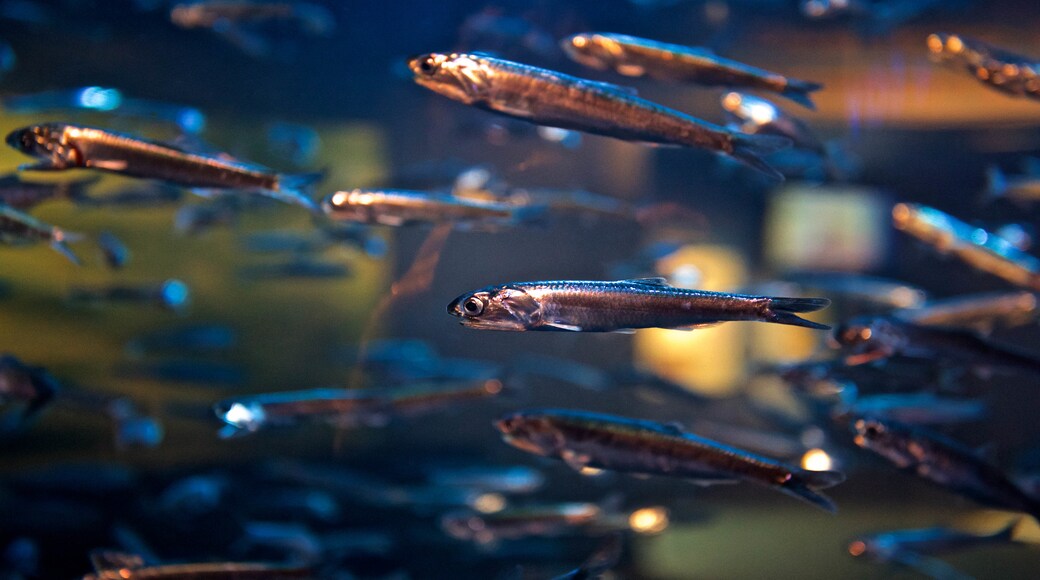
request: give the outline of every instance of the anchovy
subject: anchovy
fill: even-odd
[[[938,62],[948,63],[964,70],[980,82],[1003,93],[1014,96],[1040,99],[1040,65],[1036,59],[1015,54],[979,40],[955,34],[936,33],[928,36],[927,45],[931,58]]]
[[[158,180],[191,188],[253,191],[316,211],[316,206],[305,194],[306,188],[321,178],[321,174],[290,175],[277,173],[265,167],[247,164],[221,157],[189,152],[175,146],[96,128],[58,123],[48,123],[15,130],[6,137],[8,145],[41,161],[20,167],[24,170],[59,171],[80,168],[95,169],[132,177]]]
[[[900,281],[858,274],[830,272],[797,272],[784,277],[789,280],[804,288],[825,292],[829,295],[838,295],[856,302],[872,304],[889,308],[910,308],[921,306],[927,298],[927,294],[923,289]]]
[[[762,160],[762,156],[789,146],[789,140],[780,137],[742,134],[642,99],[619,87],[482,55],[432,53],[412,58],[408,63],[418,84],[449,98],[489,111],[543,125],[607,136],[629,141],[702,148],[726,154],[778,180],[783,176]]]
[[[245,267],[239,269],[239,275],[246,280],[312,279],[329,279],[346,277],[352,274],[352,270],[349,265],[335,261],[323,260],[302,256],[295,256],[284,262],[259,264]]]
[[[229,25],[256,24],[268,22],[290,22],[298,24],[303,31],[313,35],[327,35],[335,28],[335,21],[328,9],[319,4],[303,2],[279,2],[243,0],[201,0],[193,2],[178,4],[171,9],[170,16],[171,22],[183,28],[210,28],[218,30]]]
[[[27,365],[12,355],[6,354],[0,356],[0,403],[18,402],[25,405],[20,415],[19,424],[37,415],[53,400],[59,389],[58,383],[46,370],[41,367]]]
[[[1026,291],[987,293],[955,297],[928,302],[917,308],[909,308],[898,310],[892,313],[894,317],[917,325],[956,328],[988,333],[995,328],[1006,328],[1022,326],[1034,322],[1040,314],[1038,307],[1036,294]]]
[[[495,492],[515,494],[526,494],[535,492],[543,486],[545,478],[541,472],[533,468],[522,466],[508,466],[504,467],[484,466],[454,468],[440,467],[432,469],[428,474],[428,479],[431,484],[437,487],[458,487],[478,489],[487,492]]]
[[[425,223],[453,223],[458,229],[489,230],[536,221],[543,216],[547,208],[543,205],[522,206],[504,203],[482,201],[448,195],[414,191],[386,190],[380,191],[355,190],[337,192],[326,197],[321,204],[323,211],[330,219],[391,226],[401,226]]]
[[[979,457],[977,453],[958,442],[932,431],[871,417],[862,417],[852,423],[855,444],[882,456],[898,468],[986,506],[1025,512],[1035,516],[1040,515],[1040,501],[1028,495],[1001,470]]]
[[[560,504],[536,505],[515,508],[509,508],[491,513],[479,513],[470,511],[449,512],[441,517],[440,524],[445,533],[457,539],[488,543],[500,540],[513,540],[532,537],[554,537],[570,534],[604,533],[627,528],[627,522],[622,522],[612,508],[592,503],[564,503]]]
[[[51,247],[75,264],[80,265],[80,260],[71,250],[67,244],[81,240],[82,236],[42,222],[31,216],[4,204],[0,203],[0,243],[11,245],[20,245],[38,242],[48,242]]]
[[[270,426],[292,426],[308,421],[322,421],[345,426],[361,425],[382,426],[393,416],[412,416],[468,399],[480,399],[498,394],[502,389],[502,383],[493,379],[456,384],[418,384],[405,387],[366,389],[321,389],[281,392],[234,398],[217,403],[214,407],[215,414],[229,426],[221,435],[225,437],[256,431]]]
[[[858,537],[849,544],[849,553],[855,556],[866,556],[881,562],[886,562],[904,552],[928,555],[938,555],[951,553],[982,546],[1013,544],[1014,531],[1020,522],[1017,518],[1002,529],[989,534],[975,534],[960,530],[941,527],[887,531]]]
[[[836,509],[833,503],[817,491],[843,482],[844,474],[832,471],[807,471],[687,433],[677,426],[581,411],[557,410],[530,410],[507,415],[495,423],[507,443],[529,453],[561,459],[573,468],[591,467],[629,473],[681,477],[705,484],[748,481],[767,486],[832,512]]]
[[[893,223],[896,228],[909,234],[936,248],[939,252],[951,254],[977,269],[999,277],[1013,284],[1034,291],[1040,291],[1040,260],[1016,248],[1006,240],[980,228],[974,227],[936,209],[915,204],[899,203],[893,209]]]
[[[59,182],[36,182],[23,180],[20,174],[15,173],[7,175],[0,176],[0,203],[22,211],[27,211],[44,202],[50,200],[65,199],[80,203],[90,200],[86,194],[87,188],[97,182],[97,178],[91,178]]]
[[[579,33],[564,39],[561,43],[566,54],[573,60],[585,66],[600,70],[611,69],[622,75],[635,77],[646,76],[661,80],[687,82],[708,86],[722,86],[757,89],[778,93],[810,109],[816,109],[808,94],[823,88],[821,84],[804,81],[750,66],[737,61],[720,57],[705,48],[677,45],[613,33]]]
[[[142,558],[138,556],[110,551],[99,551],[90,554],[96,573],[84,575],[83,580],[107,580],[111,578],[118,578],[128,580],[283,580],[313,577],[313,573],[309,568],[295,567],[286,567],[255,563],[241,563],[225,562],[146,566]]]
[[[159,283],[150,283],[135,285],[119,285],[88,287],[73,287],[68,294],[68,301],[75,303],[96,305],[118,303],[129,303],[152,304],[168,310],[179,311],[186,307],[190,300],[190,288],[183,282],[177,279],[169,279]]]
[[[459,296],[448,307],[448,313],[460,318],[460,323],[471,328],[512,331],[553,330],[597,332],[624,332],[632,329],[656,327],[661,328],[686,329],[728,321],[759,321],[821,329],[830,327],[797,317],[795,313],[812,312],[826,307],[830,301],[823,298],[783,298],[702,291],[672,287],[661,277],[616,281],[545,281],[512,283],[489,287]]]

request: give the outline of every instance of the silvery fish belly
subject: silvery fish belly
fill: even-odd
[[[641,328],[664,328],[687,329],[729,321],[759,321],[821,329],[830,327],[798,317],[796,313],[817,311],[828,306],[829,300],[822,298],[785,298],[712,292],[671,287],[661,277],[615,281],[563,281],[521,282],[492,286],[459,296],[448,307],[448,312],[457,317],[464,326],[480,329],[523,331],[542,330],[597,332],[623,332]]]

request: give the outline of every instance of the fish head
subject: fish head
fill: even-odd
[[[264,408],[258,401],[248,401],[226,400],[214,404],[214,411],[218,418],[233,427],[248,431],[257,431],[264,423],[266,418]]]
[[[579,33],[566,38],[561,41],[561,46],[568,57],[581,65],[600,70],[611,68],[617,64],[624,51],[623,46],[615,40],[605,35],[593,33]]]
[[[495,330],[525,331],[537,327],[541,319],[541,305],[536,299],[523,289],[507,286],[489,288],[461,295],[448,305],[448,313],[459,318],[462,325],[473,328]]]
[[[61,124],[40,124],[17,129],[8,134],[6,138],[7,144],[27,155],[47,161],[47,169],[62,169],[79,166],[80,162],[79,152],[67,142],[65,126]]]
[[[896,353],[904,342],[904,337],[896,325],[882,318],[862,318],[850,321],[837,326],[830,340],[832,347],[840,349],[846,354],[845,361],[847,365],[859,365],[890,357]]]
[[[321,210],[327,216],[335,220],[365,223],[374,221],[373,206],[374,197],[360,190],[338,191],[325,197],[321,203]]]
[[[424,87],[449,98],[469,105],[486,100],[490,89],[490,83],[493,73],[484,58],[474,55],[453,53],[449,54],[439,53],[431,53],[409,58],[408,65],[413,74],[415,82]]]
[[[557,456],[564,450],[565,440],[550,418],[536,413],[516,412],[505,416],[494,422],[494,426],[502,433],[502,437],[505,442],[521,450],[541,456]]]
[[[864,536],[856,538],[850,542],[847,549],[850,555],[857,558],[868,558],[877,561],[886,561],[890,558],[895,555],[892,543],[884,541],[883,537],[877,536]]]
[[[743,122],[749,123],[757,127],[764,127],[776,121],[780,115],[779,109],[772,103],[764,99],[747,94],[735,92],[728,92],[722,99],[722,105],[725,110]]]
[[[907,468],[920,462],[920,458],[915,453],[917,446],[913,444],[903,429],[897,427],[893,424],[876,418],[863,416],[855,419],[852,423],[852,430],[855,434],[853,441],[857,446],[874,452],[884,457],[900,468]]]

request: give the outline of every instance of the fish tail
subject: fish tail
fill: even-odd
[[[88,189],[99,181],[100,177],[94,176],[89,178],[68,182],[63,184],[64,194],[66,198],[75,203],[82,203],[91,201],[90,197],[87,193]]]
[[[990,165],[986,171],[986,195],[987,199],[997,199],[1002,197],[1006,194],[1008,186],[1006,177],[999,167],[995,165]]]
[[[770,298],[767,321],[777,323],[804,327],[822,330],[829,330],[829,326],[798,317],[795,313],[814,312],[822,309],[830,305],[830,300],[825,298]]]
[[[321,213],[318,204],[310,196],[316,184],[325,178],[325,172],[316,172],[301,174],[283,174],[279,176],[277,190],[268,193],[269,196],[288,203],[302,206],[314,213]]]
[[[810,93],[817,91],[823,88],[822,84],[796,79],[788,79],[785,87],[781,94],[785,97],[811,110],[816,111],[815,105],[811,99]]]
[[[779,486],[779,490],[786,494],[811,504],[831,513],[835,513],[837,508],[832,500],[818,491],[837,485],[845,480],[844,474],[836,471],[813,471],[801,470],[792,474],[791,478]]]
[[[792,144],[791,140],[785,137],[769,135],[752,135],[740,133],[732,133],[733,149],[730,155],[751,168],[755,169],[777,181],[783,181],[785,176],[764,161],[762,157],[788,147]]]
[[[83,239],[83,235],[56,229],[51,239],[50,246],[55,250],[64,256],[77,266],[81,266],[82,262],[71,249],[68,245],[69,242],[76,242]]]

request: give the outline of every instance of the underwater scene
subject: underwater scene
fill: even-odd
[[[1034,0],[688,0],[361,2],[325,0],[0,0],[0,350],[0,579],[622,579],[1039,578],[1040,574],[1040,37],[1040,5]]]

